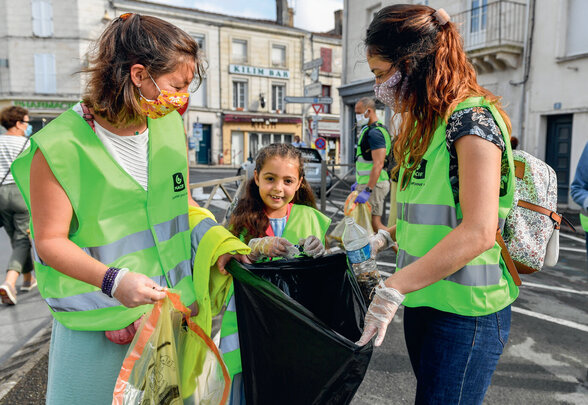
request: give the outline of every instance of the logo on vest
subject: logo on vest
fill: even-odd
[[[418,168],[414,171],[413,176],[414,179],[416,180],[420,179],[424,179],[426,174],[426,169],[427,161],[424,159],[422,159]]]
[[[174,192],[178,192],[184,190],[186,186],[184,181],[183,174],[179,172],[172,175]]]

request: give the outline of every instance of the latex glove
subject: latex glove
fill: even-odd
[[[355,191],[358,184],[356,181],[351,187],[351,192]]]
[[[134,322],[125,328],[119,330],[111,331],[105,331],[105,335],[107,339],[114,343],[123,345],[131,343],[138,329],[143,316]]]
[[[371,246],[372,257],[375,257],[377,253],[390,248],[395,248],[396,244],[393,240],[389,232],[381,228],[376,234],[371,235],[369,239]]]
[[[313,258],[319,257],[325,254],[325,247],[317,236],[312,235],[304,239],[299,239],[299,245],[303,247],[303,252],[307,255]]]
[[[364,330],[360,340],[355,344],[362,346],[366,344],[377,334],[374,344],[376,347],[380,346],[385,336],[387,327],[392,320],[399,306],[405,298],[400,292],[393,288],[387,287],[382,283],[375,290],[375,295],[368,309],[364,322]]]
[[[278,257],[291,258],[295,256],[298,251],[287,239],[281,237],[271,236],[267,236],[262,238],[257,238],[251,239],[248,245],[251,249],[251,253],[247,257],[252,261],[256,261],[266,257]]]
[[[147,304],[153,304],[160,300],[165,298],[166,295],[163,287],[162,287],[145,275],[128,271],[122,278],[113,296],[123,305],[126,307],[131,308]]]
[[[366,190],[362,190],[358,195],[355,200],[355,203],[366,203],[369,199],[372,193]]]

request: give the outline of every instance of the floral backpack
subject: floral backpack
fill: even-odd
[[[515,150],[513,154],[515,169],[515,188],[512,208],[505,221],[503,232],[497,231],[497,240],[502,248],[502,256],[516,285],[522,285],[518,273],[527,274],[541,270],[544,265],[553,266],[557,263],[559,254],[559,231],[562,219],[575,231],[572,225],[557,212],[557,178],[554,170],[544,162],[523,151]]]

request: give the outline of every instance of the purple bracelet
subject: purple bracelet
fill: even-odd
[[[110,267],[106,272],[102,282],[102,286],[101,289],[103,293],[110,297],[112,297],[111,293],[113,285],[117,275],[120,270],[119,268],[114,267]]]

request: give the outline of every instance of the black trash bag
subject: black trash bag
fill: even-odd
[[[369,364],[373,348],[371,342],[361,348],[354,344],[361,336],[366,307],[355,279],[349,270],[345,254],[336,254],[315,259],[303,258],[247,265],[232,261],[227,268],[233,276],[246,401],[248,405],[269,404],[348,404],[361,384]]]

